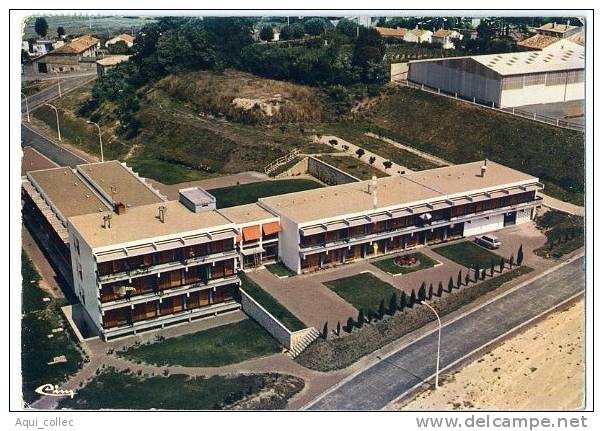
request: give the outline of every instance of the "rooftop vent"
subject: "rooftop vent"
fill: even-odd
[[[161,221],[159,222],[165,223],[166,218],[167,208],[165,205],[161,205],[158,209],[158,219]]]
[[[111,228],[111,222],[112,216],[111,214],[107,214],[103,216],[103,227],[104,229],[108,229]]]
[[[121,215],[126,213],[126,205],[125,205],[121,202],[116,202],[114,206],[114,209],[117,215]]]
[[[486,160],[485,158],[484,163],[481,167],[481,176],[482,178],[485,177],[487,170],[487,158]]]
[[[197,213],[216,209],[216,198],[205,190],[199,187],[190,187],[192,188],[180,189],[179,192],[179,202],[189,209],[191,211]]]

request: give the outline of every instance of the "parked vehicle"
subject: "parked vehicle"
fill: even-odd
[[[490,249],[498,249],[502,245],[500,241],[496,236],[492,235],[484,235],[476,237],[475,242],[478,244]]]

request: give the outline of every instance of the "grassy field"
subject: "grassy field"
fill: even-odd
[[[45,89],[53,85],[57,84],[56,80],[34,80],[32,81],[22,81],[21,86],[21,91],[28,97]]]
[[[490,267],[493,261],[496,266],[500,263],[502,257],[470,241],[464,241],[453,244],[435,248],[434,247],[433,251],[459,264],[469,268],[473,268],[476,265],[483,269],[491,268]]]
[[[274,274],[279,277],[287,277],[296,275],[296,273],[288,268],[282,263],[281,262],[277,262],[272,264],[266,265],[266,269],[270,272]]]
[[[409,254],[409,256],[415,257],[419,262],[419,264],[413,267],[403,267],[396,265],[394,261],[396,257],[391,257],[383,259],[371,261],[371,264],[385,272],[395,275],[405,274],[429,268],[435,266],[438,262],[425,255],[418,252]]]
[[[564,255],[573,251],[585,245],[584,230],[584,218],[579,216],[566,214],[555,210],[550,210],[540,216],[536,220],[536,225],[547,237],[546,245],[534,251],[539,255],[548,258],[560,258]]]
[[[140,175],[147,178],[152,178],[166,185],[211,178],[216,176],[216,174],[212,174],[180,164],[166,161],[150,157],[141,156],[128,159],[127,164],[136,172]]]
[[[99,35],[105,39],[110,35],[139,30],[144,24],[153,22],[156,20],[152,17],[115,16],[77,15],[49,15],[45,17],[49,26],[48,33],[50,37],[56,37],[56,30],[58,26],[63,26],[67,35],[74,34],[90,33]],[[38,37],[34,30],[35,17],[31,17],[26,19],[24,23],[24,32],[23,39],[34,38]]]
[[[327,163],[352,175],[361,180],[368,180],[375,176],[379,178],[387,176],[387,174],[364,162],[355,157],[347,156],[339,156],[323,155],[318,158]]]
[[[243,272],[239,276],[241,279],[241,288],[278,320],[288,329],[291,331],[295,331],[305,329],[306,325],[295,316],[286,308],[281,304],[271,295],[246,276]]]
[[[324,284],[357,309],[361,309],[367,312],[371,310],[375,312],[378,310],[381,300],[385,301],[386,307],[393,294],[400,294],[397,289],[368,272],[356,275],[326,282]]]
[[[176,365],[191,367],[217,367],[242,362],[249,359],[273,354],[281,351],[280,344],[269,335],[261,326],[251,319],[247,319],[240,322],[220,326],[195,333],[167,339],[159,342],[133,347],[125,351],[116,352],[118,355],[130,360],[161,366]]]
[[[163,410],[204,410],[221,409],[245,397],[253,396],[259,393],[272,391],[279,400],[274,406],[266,405],[261,407],[283,408],[288,397],[292,396],[296,391],[287,390],[284,384],[291,380],[291,376],[272,374],[259,374],[228,376],[194,377],[178,374],[167,376],[147,377],[124,373],[109,369],[101,373],[78,392],[75,398],[61,400],[59,407],[67,409],[84,409],[88,410],[109,409],[142,410],[156,409]],[[298,392],[303,386],[303,381],[294,378]]]
[[[284,180],[266,181],[239,185],[222,188],[212,189],[210,193],[216,197],[218,208],[224,208],[256,202],[258,198],[283,194],[323,187],[319,182],[306,179],[286,179]]]
[[[68,324],[63,318],[57,300],[44,301],[43,298],[50,297],[38,285],[40,277],[27,256],[23,251],[21,260],[22,270],[22,311],[21,334],[22,340],[21,365],[23,396],[25,401],[29,403],[40,397],[33,391],[41,385],[48,383],[60,385],[70,375],[76,372],[82,366],[83,358],[70,334]],[[63,355],[67,358],[66,362],[48,365],[54,358]],[[52,330],[62,328],[62,331],[52,332]]]

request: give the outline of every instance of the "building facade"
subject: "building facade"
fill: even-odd
[[[79,71],[85,69],[90,69],[95,67],[96,56],[100,46],[100,40],[90,35],[85,35],[75,39],[68,43],[46,54],[39,57],[34,60],[34,70],[38,73],[57,73]]]

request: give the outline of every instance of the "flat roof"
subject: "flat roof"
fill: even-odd
[[[492,190],[513,184],[535,182],[537,178],[488,160],[486,174],[483,178],[480,171],[485,161],[478,161],[464,164],[444,167],[398,176],[385,177],[377,179],[377,205],[374,207],[373,196],[367,192],[371,180],[263,198],[259,199],[260,204],[281,214],[300,224],[320,221],[340,217],[345,217],[364,212],[408,205],[418,202],[427,202],[445,199],[452,195],[461,194],[470,194],[485,190]]]
[[[164,201],[151,187],[124,165],[117,160],[103,162],[86,164],[77,166],[78,171],[82,172],[93,184],[98,190],[104,192],[105,196],[109,201],[120,202],[129,207],[145,205],[162,202]]]
[[[256,222],[258,223],[263,220],[275,218],[278,217],[260,206],[256,203],[249,204],[226,208],[218,210],[220,213],[233,222],[239,224],[243,224]]]
[[[32,183],[38,190],[42,196],[49,200],[59,214],[66,219],[73,216],[92,213],[99,213],[110,209],[85,182],[75,174],[71,168],[67,167],[56,168],[29,172],[28,175]]]
[[[191,211],[177,201],[170,201],[147,205],[127,208],[125,213],[120,215],[111,212],[111,228],[103,228],[103,215],[109,214],[110,210],[102,214],[90,214],[71,217],[69,221],[87,243],[93,248],[129,243],[144,240],[150,241],[156,238],[172,236],[200,230],[218,230],[222,228],[235,227],[228,219],[215,210],[196,213]],[[159,206],[165,206],[165,222],[160,222],[159,216]]]
[[[206,205],[211,204],[216,202],[216,198],[208,192],[200,187],[189,187],[191,188],[179,189],[179,195],[185,198],[195,205]]]
[[[21,176],[26,175],[27,172],[48,169],[55,168],[59,166],[54,162],[33,148],[28,146],[23,147],[23,152],[21,164]]]

